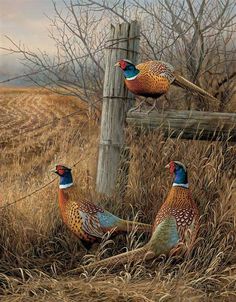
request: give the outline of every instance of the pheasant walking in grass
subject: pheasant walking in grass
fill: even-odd
[[[73,181],[71,169],[61,165],[57,165],[52,171],[60,176],[59,193],[59,205],[63,221],[72,232],[80,238],[85,247],[89,248],[94,242],[98,241],[103,237],[105,233],[110,232],[114,235],[114,234],[130,232],[135,228],[137,231],[146,232],[151,232],[152,226],[148,224],[124,220],[116,216],[87,200],[77,199],[75,189],[73,185]]]
[[[125,83],[128,89],[134,94],[146,97],[150,97],[155,99],[167,93],[169,89],[171,84],[187,89],[191,91],[199,94],[211,100],[218,101],[215,97],[203,89],[192,83],[177,73],[172,65],[168,63],[161,61],[149,61],[139,64],[135,66],[132,62],[126,59],[122,59],[117,62],[114,66],[118,66],[122,69],[125,79]],[[156,101],[153,107],[155,107]]]
[[[166,167],[170,168],[170,172],[175,175],[172,187],[165,201],[156,216],[150,241],[146,245],[141,248],[102,260],[96,263],[91,264],[78,269],[79,271],[96,269],[100,267],[114,267],[128,262],[129,261],[145,260],[155,258],[162,254],[167,254],[176,252],[180,249],[186,252],[190,251],[195,240],[199,226],[199,213],[196,205],[191,196],[188,183],[186,167],[181,162],[175,161],[171,161]]]

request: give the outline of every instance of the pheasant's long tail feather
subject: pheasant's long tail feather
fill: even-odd
[[[140,232],[146,232],[151,233],[152,231],[153,226],[149,224],[142,223],[134,221],[123,220],[119,222],[118,229],[123,231],[129,233],[134,230]]]
[[[179,239],[176,227],[176,223],[175,218],[171,216],[163,220],[155,229],[153,233],[151,238],[147,244],[141,248],[128,252],[124,253],[102,260],[92,264],[87,265],[75,270],[78,272],[83,272],[83,270],[90,271],[94,269],[98,269],[102,267],[113,268],[126,263],[130,262],[134,262],[140,260],[148,260],[157,257],[162,254],[168,254],[173,247],[177,245]]]
[[[219,102],[219,100],[203,89],[189,81],[183,77],[179,75],[176,73],[174,73],[175,77],[175,79],[173,83],[174,84],[183,88],[191,90],[192,92],[196,92],[201,95],[211,100],[213,100]]]
[[[144,246],[144,247],[136,249],[132,251],[127,252],[96,262],[88,265],[82,266],[74,271],[78,272],[89,271],[93,271],[94,269],[98,270],[98,269],[103,267],[113,269],[123,264],[125,264],[131,262],[135,262],[139,260],[147,260],[155,258],[155,254],[149,250],[148,246]]]

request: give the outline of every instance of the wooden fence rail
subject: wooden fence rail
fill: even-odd
[[[114,64],[120,59],[127,58],[136,63],[139,49],[140,25],[136,20],[132,22],[119,24],[111,27],[111,35],[107,42],[106,59],[106,65],[104,81],[102,115],[98,162],[97,171],[97,191],[108,195],[112,195],[117,187],[121,198],[124,193],[126,188],[129,170],[129,148],[125,147],[124,135],[125,121],[130,125],[134,125],[138,127],[159,128],[163,131],[165,136],[174,138],[179,137],[183,139],[218,140],[236,141],[236,113],[203,112],[197,111],[167,111],[161,112],[153,111],[148,114],[144,112],[132,111],[128,111],[134,103],[134,97],[125,87],[123,74],[120,69],[115,69]]]
[[[161,112],[153,111],[148,114],[144,112],[132,111],[127,113],[126,121],[131,125],[135,125],[136,127],[161,128],[165,136],[174,138],[179,137],[186,139],[211,140],[221,140],[236,141],[236,113],[205,112],[201,111],[178,111],[173,110],[169,111],[165,111]]]

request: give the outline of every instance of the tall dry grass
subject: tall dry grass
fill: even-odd
[[[236,297],[236,149],[233,143],[189,141],[164,138],[160,130],[150,132],[127,129],[126,137],[130,150],[130,167],[127,192],[122,201],[117,196],[107,199],[95,194],[95,184],[98,138],[99,129],[96,123],[89,119],[82,109],[80,114],[58,121],[48,126],[12,139],[9,143],[1,145],[1,206],[28,194],[53,179],[49,171],[54,164],[60,162],[71,166],[81,158],[81,162],[73,169],[74,180],[77,184],[78,196],[83,195],[103,205],[112,212],[125,218],[133,218],[137,212],[139,221],[151,223],[170,188],[172,179],[164,167],[171,159],[183,161],[188,167],[189,179],[193,195],[201,211],[201,227],[198,239],[191,255],[184,259],[166,259],[162,258],[147,264],[128,265],[113,273],[103,271],[93,274],[75,275],[69,272],[83,261],[115,254],[139,244],[136,235],[120,236],[94,249],[87,256],[76,238],[66,229],[61,220],[57,203],[57,194],[58,180],[35,194],[6,208],[0,209],[0,258],[0,301],[7,301],[234,301]],[[9,94],[5,92],[0,101],[2,112],[0,128],[2,141],[26,129],[42,125],[47,121],[82,108],[77,101],[35,91],[30,90],[19,93]],[[139,239],[145,241],[145,236]]]

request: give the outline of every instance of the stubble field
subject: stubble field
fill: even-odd
[[[105,199],[95,193],[95,183],[99,130],[99,124],[88,117],[85,106],[76,99],[56,95],[47,91],[34,88],[0,88],[0,129],[1,167],[0,180],[1,184],[0,199],[0,300],[4,302],[17,301],[181,301],[236,301],[236,147],[234,143],[185,141],[185,140],[164,139],[160,131],[138,133],[135,129],[127,129],[127,142],[130,146],[131,159],[127,193],[122,201],[115,196],[110,199]],[[139,244],[137,236],[121,236],[92,250],[86,256],[77,239],[66,229],[61,220],[57,203],[57,193],[58,179],[49,184],[54,178],[49,172],[55,163],[63,163],[69,166],[76,164],[73,170],[74,179],[77,184],[78,196],[85,196],[101,204],[117,215],[132,219],[138,212],[137,220],[152,224],[156,213],[164,199],[171,185],[171,177],[163,168],[171,159],[183,161],[188,167],[190,183],[193,195],[201,211],[201,227],[199,236],[191,255],[184,259],[159,259],[152,263],[132,266],[128,265],[114,272],[103,271],[90,274],[73,274],[69,272],[88,258],[93,259],[121,252],[125,246],[128,250]]]

